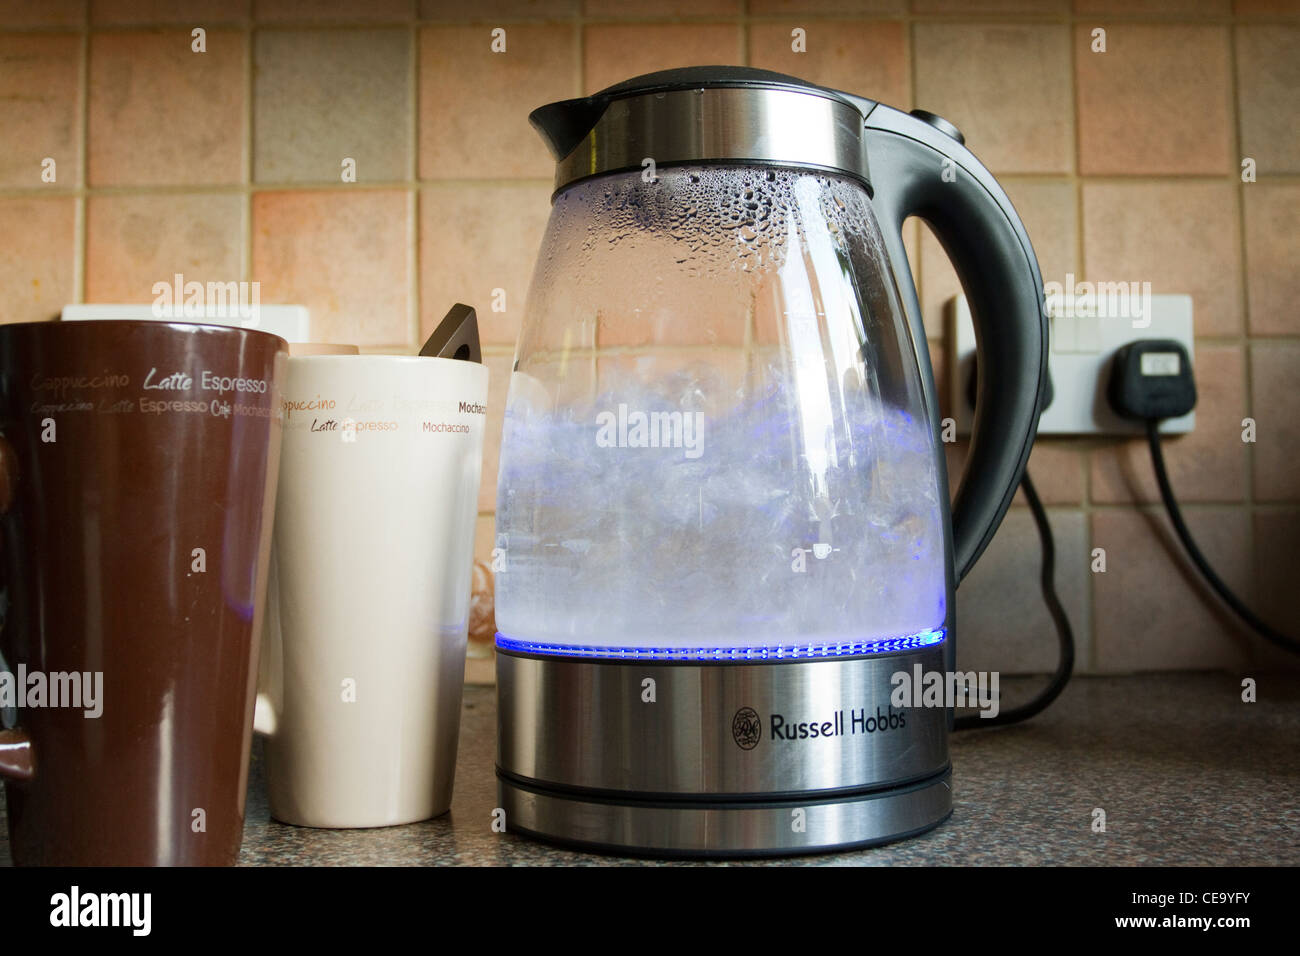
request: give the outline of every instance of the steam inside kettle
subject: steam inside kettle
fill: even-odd
[[[945,620],[945,560],[939,454],[912,342],[867,194],[856,182],[802,169],[700,167],[608,176],[577,184],[557,197],[530,294],[506,411],[497,508],[497,623],[506,638],[579,649],[686,649],[705,657],[728,649],[824,651],[937,632]]]

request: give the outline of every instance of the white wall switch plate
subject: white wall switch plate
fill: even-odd
[[[151,304],[79,304],[64,306],[61,317],[65,321],[106,320],[150,320],[222,325],[259,330],[277,335],[292,343],[310,342],[310,316],[307,307],[299,305],[261,305],[245,310],[250,314],[242,314],[238,308],[225,309],[213,306],[204,306],[199,315],[193,314],[196,310],[182,306],[155,307]]]
[[[1101,315],[1095,307],[1071,297],[1049,296],[1047,302],[1049,325],[1049,364],[1054,390],[1053,402],[1041,414],[1038,435],[1078,435],[1089,434],[1142,435],[1143,425],[1120,417],[1112,411],[1106,398],[1111,362],[1117,350],[1130,342],[1149,339],[1173,339],[1183,344],[1195,368],[1192,301],[1189,295],[1151,295],[1144,327],[1136,327],[1132,317]],[[966,297],[962,294],[949,302],[946,340],[948,344],[947,362],[952,408],[957,434],[969,435],[974,411],[967,398],[976,352],[974,329]],[[1161,423],[1160,433],[1171,434],[1189,433],[1195,425],[1195,411]]]

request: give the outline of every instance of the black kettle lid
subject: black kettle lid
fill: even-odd
[[[611,99],[629,95],[639,95],[685,89],[706,88],[763,88],[786,89],[824,94],[830,91],[813,83],[778,72],[748,67],[720,65],[696,66],[652,72],[612,85],[594,95]]]

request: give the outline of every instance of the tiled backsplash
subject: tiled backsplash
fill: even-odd
[[[829,0],[797,3],[778,0],[537,0],[302,2],[0,0],[0,287],[5,321],[51,318],[67,301],[152,301],[152,286],[178,272],[198,281],[257,280],[263,301],[309,305],[320,337],[378,350],[412,350],[453,300],[477,304],[493,385],[477,544],[481,556],[491,550],[497,450],[508,375],[534,255],[546,220],[552,162],[526,120],[531,108],[662,67],[724,62],[770,68],[950,118],[1005,185],[1034,239],[1045,279],[1151,281],[1154,290],[1194,296],[1200,401],[1195,432],[1166,442],[1172,480],[1203,548],[1228,581],[1278,627],[1300,631],[1300,393],[1300,2],[1122,0]],[[1077,632],[1081,672],[1286,665],[1281,655],[1243,634],[1195,577],[1159,507],[1145,447],[1140,441],[1040,439],[1029,464],[1057,534],[1058,585]],[[1017,506],[959,595],[959,646],[963,666],[1041,672],[1055,662],[1050,621],[1037,590],[1040,549],[1028,510]],[[937,370],[943,374],[943,307],[959,288],[937,241],[913,224],[908,238]],[[1242,418],[1257,420],[1258,441],[1242,442]],[[1107,571],[1091,571],[1093,548],[1106,549]],[[1258,181],[1242,183],[1243,159],[1254,159]],[[192,52],[193,28],[204,28],[206,53]],[[505,28],[505,53],[491,51],[493,29]],[[791,50],[794,29],[805,31],[806,53]],[[355,162],[356,183],[341,182],[344,160]],[[1106,52],[1093,52],[1096,29],[1105,30]]]

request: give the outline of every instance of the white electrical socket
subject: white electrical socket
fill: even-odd
[[[1037,434],[1081,435],[1086,434],[1136,435],[1144,433],[1144,424],[1119,417],[1111,410],[1106,394],[1112,360],[1117,350],[1130,342],[1151,339],[1172,339],[1181,343],[1194,363],[1193,316],[1190,295],[1150,295],[1148,308],[1137,324],[1131,316],[1106,316],[1088,302],[1071,297],[1049,296],[1046,303],[1049,321],[1049,365],[1054,391],[1053,402],[1042,412]],[[968,435],[974,412],[967,398],[976,355],[974,328],[965,295],[952,299],[947,310],[948,375],[957,434]],[[1177,434],[1193,431],[1196,412],[1161,422],[1160,433]]]

